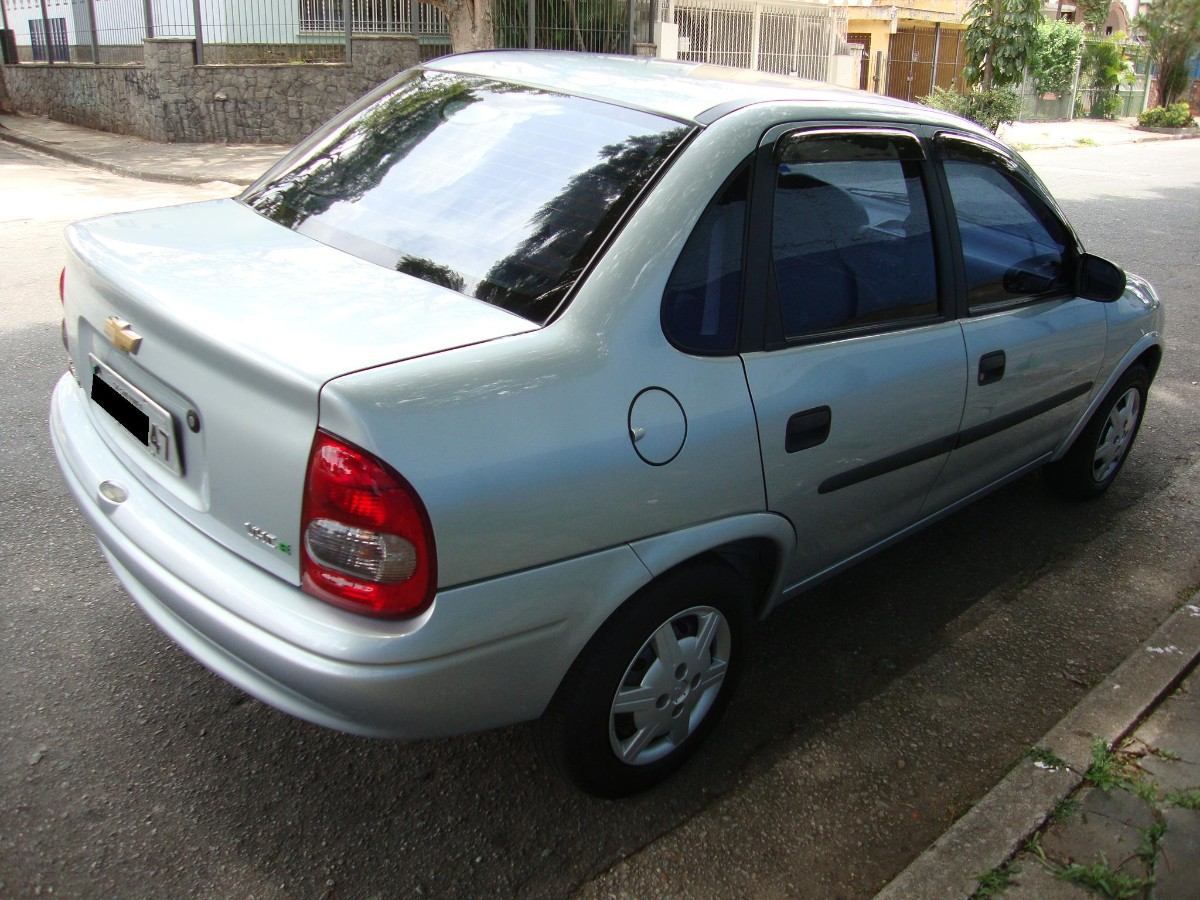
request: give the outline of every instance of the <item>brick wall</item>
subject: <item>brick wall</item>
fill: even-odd
[[[143,65],[99,66],[88,64],[28,64],[4,66],[5,78],[14,105],[19,110],[93,128],[168,142],[293,143],[380,82],[418,62],[418,42],[408,35],[354,38],[350,64],[324,63],[269,65],[194,65],[194,40],[166,38],[146,40]]]

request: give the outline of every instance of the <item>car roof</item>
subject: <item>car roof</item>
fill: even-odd
[[[428,69],[482,76],[587,97],[704,124],[742,107],[760,102],[783,101],[831,104],[856,110],[944,124],[950,122],[961,128],[966,121],[909,103],[870,93],[777,74],[700,63],[669,61],[648,57],[633,57],[557,51],[526,51],[502,50],[460,54],[437,58],[423,65]]]

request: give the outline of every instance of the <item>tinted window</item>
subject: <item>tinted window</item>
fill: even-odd
[[[685,349],[705,353],[730,352],[735,348],[741,287],[743,243],[747,202],[748,167],[744,167],[729,182],[706,209],[684,247],[668,282],[664,296],[663,315],[664,329],[673,342]]]
[[[362,258],[450,288],[540,322],[546,322],[622,214],[689,129],[661,117],[608,104],[490,80],[421,71],[365,99],[280,172],[274,172],[243,195],[243,200],[272,220]]]
[[[919,146],[914,139],[865,135],[799,135],[781,142],[777,166],[772,245],[775,280],[785,335],[792,337],[936,314],[938,307],[934,247],[921,175]]]
[[[968,288],[968,305],[972,307],[1066,291],[1069,287],[1070,238],[1065,227],[1036,193],[1004,159],[964,143],[946,142],[944,167],[958,221]]]

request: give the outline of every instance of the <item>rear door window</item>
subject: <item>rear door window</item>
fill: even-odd
[[[776,181],[773,201],[772,256],[776,293],[785,337],[792,339],[835,331],[919,320],[938,315],[938,287],[935,252],[922,174],[923,151],[914,136],[896,133],[801,132],[783,137],[776,149]]]

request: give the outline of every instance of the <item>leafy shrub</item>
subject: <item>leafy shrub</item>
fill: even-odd
[[[1122,109],[1124,103],[1119,95],[1108,93],[1094,97],[1090,110],[1091,117],[1111,120],[1116,118]]]
[[[1176,128],[1195,126],[1195,122],[1191,117],[1188,103],[1181,102],[1165,106],[1159,106],[1148,109],[1139,115],[1138,121],[1141,126]]]
[[[1038,27],[1038,38],[1029,66],[1036,90],[1039,94],[1051,93],[1061,95],[1069,91],[1073,83],[1076,67],[1082,51],[1083,30],[1061,19],[1042,22]]]
[[[1014,122],[1020,110],[1020,99],[1013,91],[1004,89],[974,90],[964,94],[936,87],[931,94],[918,100],[924,105],[968,118],[995,133],[1000,124]]]

